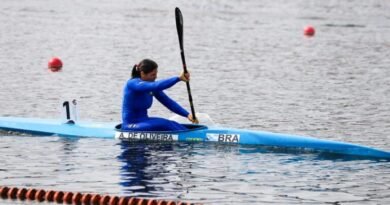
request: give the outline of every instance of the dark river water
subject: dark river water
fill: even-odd
[[[77,99],[80,120],[120,122],[121,102],[123,85],[130,75],[130,67],[144,58],[154,59],[159,65],[159,79],[179,74],[182,69],[173,8],[180,7],[184,17],[184,45],[188,67],[191,73],[191,86],[196,112],[206,113],[218,124],[230,127],[312,136],[320,138],[353,142],[390,151],[390,1],[380,0],[359,1],[355,0],[343,1],[233,0],[229,1],[215,0],[161,1],[89,0],[2,0],[0,6],[0,116],[61,118],[61,103],[65,100]],[[178,143],[173,145],[139,144],[128,145],[115,140],[89,139],[68,139],[57,137],[36,137],[0,132],[0,186],[23,186],[70,191],[78,191],[179,200],[211,204],[390,204],[390,165],[388,161],[356,160],[324,157],[317,154],[265,150],[257,147],[229,146]],[[184,83],[170,89],[167,93],[187,109],[189,105]],[[60,57],[64,63],[63,72],[53,73],[47,70],[47,62],[54,56]],[[169,118],[173,114],[156,102],[148,114]],[[303,35],[303,27],[313,25],[316,29],[316,35],[310,38]],[[23,203],[3,200],[0,204]]]

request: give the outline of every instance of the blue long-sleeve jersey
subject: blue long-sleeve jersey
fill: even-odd
[[[154,82],[144,81],[139,78],[135,78],[128,80],[124,88],[124,92],[122,108],[122,123],[125,125],[134,123],[138,123],[144,121],[148,119],[148,115],[147,110],[152,106],[153,100],[153,95],[158,100],[165,106],[170,110],[175,113],[184,117],[188,117],[189,113],[177,103],[167,96],[163,91],[164,90],[171,87],[180,81],[179,77],[173,77],[167,79],[155,81]]]

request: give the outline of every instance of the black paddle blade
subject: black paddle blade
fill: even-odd
[[[177,7],[176,6],[175,12],[176,24],[178,35],[179,40],[180,48],[183,49],[183,19],[182,14],[179,8]]]

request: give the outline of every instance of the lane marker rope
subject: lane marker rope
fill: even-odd
[[[122,197],[96,194],[75,192],[66,192],[60,191],[48,190],[29,188],[20,188],[14,187],[0,186],[0,198],[4,199],[21,200],[28,200],[42,202],[53,202],[66,204],[83,205],[193,205],[192,203],[172,201],[173,200],[163,200],[149,199],[134,197]]]

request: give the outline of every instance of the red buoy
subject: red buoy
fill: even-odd
[[[56,72],[61,70],[63,65],[63,64],[60,58],[56,57],[53,57],[48,63],[48,67],[52,72]]]
[[[304,29],[304,35],[309,36],[309,37],[314,36],[315,32],[315,31],[314,27],[310,26],[306,26]]]

